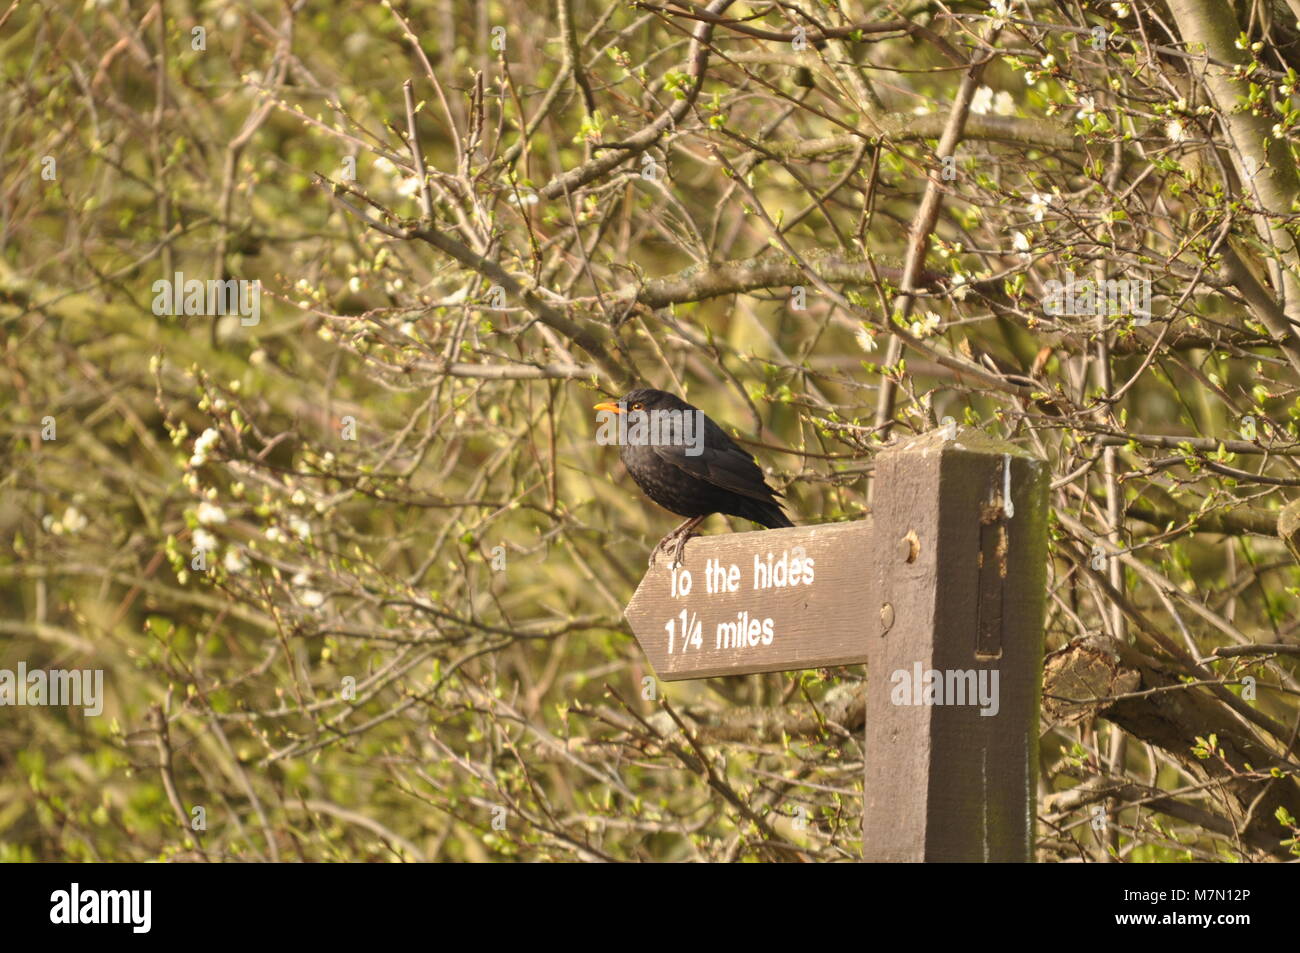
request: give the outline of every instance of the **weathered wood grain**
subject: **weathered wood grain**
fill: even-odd
[[[937,430],[877,455],[873,507],[876,559],[873,586],[882,611],[863,614],[874,635],[869,639],[865,755],[864,859],[878,861],[1026,861],[1032,858],[1046,566],[1047,465],[1016,447],[963,431],[950,440]],[[978,703],[917,704],[903,689],[931,670],[944,674],[969,672],[995,689],[983,715]],[[1013,511],[1008,515],[1004,490],[1009,487]]]
[[[670,680],[778,671],[864,662],[870,613],[877,611],[879,602],[870,595],[871,524],[869,520],[703,537],[688,542],[676,580],[665,556],[647,573],[624,612],[637,639],[659,678]],[[799,560],[799,584],[756,588],[755,558],[766,566],[770,556],[774,572],[784,554],[787,577],[795,559]],[[737,591],[707,592],[706,566],[737,567],[727,578],[737,580]],[[699,624],[699,643],[682,646],[683,611],[687,625]],[[743,637],[737,638],[736,625],[744,625]],[[673,625],[671,654],[669,650],[669,623]],[[682,594],[689,577],[690,593]]]

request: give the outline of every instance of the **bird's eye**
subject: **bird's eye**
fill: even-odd
[[[642,402],[637,402],[632,405],[632,411],[642,411],[644,406]]]

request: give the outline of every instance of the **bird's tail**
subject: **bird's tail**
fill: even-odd
[[[743,516],[770,529],[794,527],[794,525],[784,512],[778,503],[753,501],[747,512]]]

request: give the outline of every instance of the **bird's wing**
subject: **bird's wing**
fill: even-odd
[[[706,429],[706,438],[701,454],[688,456],[685,445],[657,445],[653,447],[654,453],[662,460],[696,478],[704,480],[726,490],[764,502],[771,502],[779,493],[768,486],[761,471],[751,455],[738,446],[716,426]]]

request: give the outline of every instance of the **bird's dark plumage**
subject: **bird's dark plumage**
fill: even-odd
[[[715,423],[696,408],[672,394],[658,390],[643,388],[631,391],[617,402],[598,405],[598,409],[627,413],[666,411],[690,412],[703,424],[702,446],[681,441],[650,443],[624,442],[620,447],[620,457],[635,482],[653,502],[688,520],[662,541],[651,555],[651,565],[657,553],[674,541],[678,543],[674,561],[680,563],[683,548],[693,529],[709,515],[720,513],[747,519],[769,528],[793,527],[778,501],[781,494],[768,486],[752,455],[741,448]],[[699,447],[698,455],[687,451]]]

